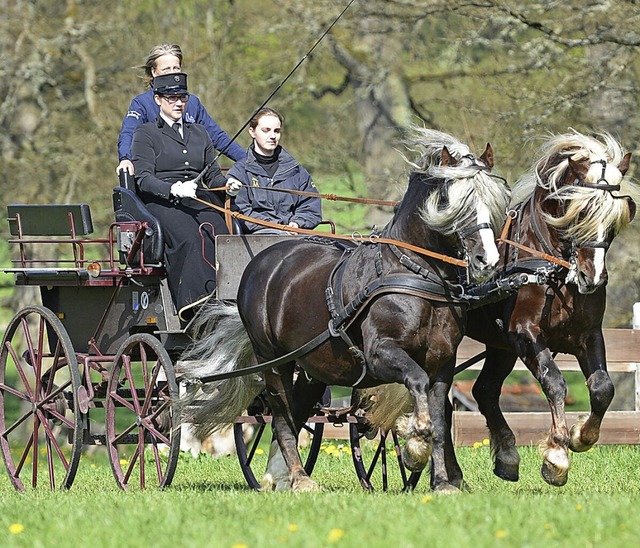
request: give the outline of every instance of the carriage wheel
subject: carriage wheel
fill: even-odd
[[[353,461],[357,476],[363,488],[372,491],[379,489],[386,491],[396,485],[404,491],[411,491],[416,487],[422,472],[410,472],[404,465],[401,455],[401,447],[398,434],[394,431],[388,431],[384,430],[374,431],[370,429],[365,417],[359,417],[360,421],[356,423],[350,423],[349,428],[351,451]],[[355,390],[351,402],[357,401],[358,397]]]
[[[33,489],[44,483],[51,489],[71,487],[76,474],[81,453],[84,416],[78,409],[77,401],[80,379],[77,360],[70,338],[57,316],[49,309],[39,306],[28,306],[17,313],[7,326],[0,351],[0,448],[11,482],[17,490],[24,491],[29,483]]]
[[[143,489],[150,486],[162,488],[170,485],[176,469],[180,445],[180,430],[178,421],[171,404],[178,396],[178,387],[171,359],[159,340],[147,333],[138,333],[127,338],[116,355],[108,385],[106,401],[106,437],[110,463],[118,486],[124,490],[137,483]]]
[[[263,399],[259,396],[248,411],[248,416],[239,418],[233,426],[236,450],[242,472],[250,488],[258,490],[260,486],[260,479],[266,470],[269,448],[272,438],[270,423],[269,409]],[[305,454],[304,467],[307,474],[311,475],[319,454],[325,424],[318,422],[304,424],[303,430],[309,435],[309,445],[300,453]],[[253,432],[249,437],[245,432],[246,423],[253,423]],[[255,423],[251,420],[242,420],[249,417],[256,418]]]

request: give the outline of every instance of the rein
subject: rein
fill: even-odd
[[[466,268],[468,264],[466,261],[448,256],[431,250],[426,249],[404,242],[392,239],[375,236],[368,236],[325,234],[314,230],[290,227],[250,217],[235,211],[220,207],[205,200],[195,197],[193,199],[218,211],[234,218],[247,221],[267,227],[302,234],[321,237],[334,240],[341,240],[372,243],[370,242],[376,242],[395,245],[402,248],[410,250],[421,255],[427,256],[447,263]]]
[[[394,207],[398,205],[398,201],[381,200],[353,197],[340,196],[333,194],[322,194],[315,192],[311,192],[291,189],[287,189],[271,187],[259,187],[259,190],[264,190],[272,192],[276,192],[308,197],[312,197],[332,201],[339,201],[362,204],[386,206]],[[216,187],[218,188],[202,189],[200,190],[215,191],[225,190],[227,187]],[[249,188],[254,188],[243,184],[242,187]]]

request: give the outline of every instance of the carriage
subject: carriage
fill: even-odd
[[[325,311],[325,281],[334,277],[349,280],[348,266],[341,270],[348,249],[313,245],[295,237],[232,235],[216,236],[217,288],[213,304],[235,302],[249,310],[264,297],[238,286],[254,276],[254,288],[260,286],[262,271],[283,268],[278,253],[317,259],[305,268],[320,280],[312,296],[307,279],[297,279],[298,295],[284,305],[307,305],[313,298],[321,327],[305,325],[309,318],[296,310],[284,332],[298,337],[279,348],[263,347],[262,368],[266,377],[275,351],[289,356],[289,362],[300,360],[322,382],[301,384],[309,395],[293,421],[313,438],[303,467],[294,474],[304,484],[318,456],[324,423],[348,424],[355,468],[363,487],[371,489],[373,472],[382,474],[382,488],[387,487],[387,437],[393,442],[402,483],[408,490],[416,484],[420,469],[426,465],[434,442],[431,487],[462,487],[462,476],[447,438],[446,396],[454,373],[455,349],[463,334],[462,321],[471,302],[480,307],[483,298],[503,299],[524,284],[543,285],[548,281],[538,264],[530,275],[520,268],[514,273],[476,286],[458,283],[461,263],[488,279],[492,243],[484,233],[498,228],[494,217],[505,212],[505,189],[501,181],[486,177],[493,162],[489,147],[479,160],[454,138],[423,129],[419,134],[440,164],[432,176],[424,170],[412,174],[406,197],[395,212],[390,233],[372,236],[352,255],[364,256],[373,281],[364,288],[353,281],[348,300]],[[28,305],[18,312],[7,326],[0,351],[0,449],[13,486],[19,490],[42,485],[67,488],[73,483],[84,446],[105,445],[117,484],[124,489],[132,485],[165,487],[171,484],[178,461],[181,422],[189,414],[173,405],[194,380],[188,363],[177,363],[192,339],[174,310],[164,275],[162,229],[124,182],[113,194],[115,218],[105,238],[90,238],[93,229],[89,205],[8,205],[8,222],[18,257],[10,269],[17,285],[39,287],[43,305]],[[415,311],[417,305],[432,310],[418,315],[435,314],[445,327],[433,334],[434,341],[412,338],[427,350],[424,366],[437,378],[433,424],[426,409],[413,409],[402,445],[394,428],[381,426],[377,447],[367,463],[360,446],[361,439],[376,432],[376,426],[356,395],[350,404],[333,408],[324,388],[336,369],[326,374],[321,365],[339,362],[345,386],[375,386],[372,370],[360,349],[369,341],[349,338],[346,328],[368,321],[360,312],[376,302]],[[252,467],[264,429],[271,420],[273,403],[258,390],[231,418],[241,467],[251,488],[260,486]],[[570,160],[566,185],[582,186],[592,194],[611,194],[614,189],[607,181],[604,161],[600,180],[584,183],[593,163],[588,155],[581,163]],[[559,242],[574,262],[607,247],[619,226],[599,234],[600,242],[577,241]],[[479,187],[493,199],[493,216],[486,215],[481,223],[468,206],[472,177],[483,177]],[[426,214],[419,207],[434,195],[434,211],[453,210],[466,219],[464,224],[451,223],[451,217],[440,219],[440,233],[420,226]],[[517,476],[517,462],[511,461],[507,474],[504,462],[496,463],[496,474]],[[194,415],[208,406],[196,396],[188,400]],[[400,325],[394,318],[381,329],[411,329],[410,321]],[[438,254],[417,246],[428,239],[441,246]],[[372,338],[395,347],[404,335]],[[244,425],[256,425],[256,435],[245,445]],[[220,385],[200,390],[205,396],[223,392]],[[424,391],[414,366],[410,384]],[[426,262],[409,258],[408,251],[427,254]],[[315,331],[321,329],[316,346],[307,346]],[[502,430],[504,451],[509,450],[509,435]],[[231,374],[240,380],[250,376],[240,369]],[[460,178],[462,193],[449,195]],[[295,277],[284,275],[282,282],[289,285]],[[463,253],[466,262],[448,256]],[[385,382],[400,382],[401,377],[388,377]],[[424,392],[415,399],[426,404]],[[548,268],[551,253],[543,253]],[[220,351],[228,341],[218,340]],[[627,223],[633,217],[623,210]],[[450,264],[434,267],[436,261]]]
[[[7,324],[0,355],[0,448],[12,485],[18,490],[45,486],[52,489],[72,487],[82,453],[92,446],[105,446],[117,485],[126,490],[130,485],[166,487],[171,484],[179,459],[181,426],[171,405],[179,397],[180,385],[174,366],[190,340],[188,329],[178,316],[168,290],[162,258],[162,229],[135,195],[126,176],[113,193],[115,219],[104,238],[95,237],[89,204],[12,204],[6,207],[12,246],[18,252],[11,268],[3,269],[14,276],[16,285],[37,288],[42,304],[25,305]],[[291,236],[233,234],[216,237],[217,281],[216,299],[234,301],[244,266],[260,251]],[[358,474],[364,485],[371,487],[371,470],[365,466],[358,450],[364,419],[351,405],[332,407],[329,391],[316,406],[305,428],[310,436],[306,468],[310,473],[319,454],[324,424],[329,423],[350,427]],[[255,460],[271,419],[265,399],[261,397],[234,422],[233,430],[240,467],[250,487],[259,488]],[[380,464],[386,486],[386,448],[383,442],[374,459],[373,466]],[[247,438],[245,426],[250,425],[254,435]],[[325,221],[334,234],[333,222]],[[398,460],[405,482],[407,476]]]

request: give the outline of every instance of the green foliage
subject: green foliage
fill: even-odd
[[[496,171],[512,182],[528,168],[539,137],[573,127],[581,131],[610,130],[632,151],[640,138],[638,110],[640,57],[636,35],[640,17],[635,1],[621,0],[614,10],[603,10],[599,3],[559,2],[548,0],[450,4],[447,0],[396,2],[355,2],[340,21],[269,102],[286,115],[283,143],[311,172],[320,188],[332,186],[334,178],[350,179],[354,173],[364,173],[364,196],[398,200],[404,186],[404,164],[397,153],[399,129],[410,122],[423,123],[459,137],[479,152],[489,140],[496,151]],[[152,45],[166,41],[182,45],[191,87],[230,136],[236,133],[260,104],[277,88],[343,8],[332,0],[285,0],[279,3],[231,2],[185,1],[168,4],[154,0],[115,2],[106,9],[103,3],[53,0],[46,3],[3,2],[0,41],[4,57],[0,72],[0,120],[5,131],[0,135],[1,186],[6,202],[90,202],[98,232],[112,221],[110,189],[115,185],[116,141],[122,118],[132,97],[143,90],[139,67]],[[629,325],[632,304],[640,294],[640,271],[633,259],[639,230],[637,220],[628,232],[629,246],[613,247],[610,260],[612,305],[606,320],[612,326]],[[389,217],[372,208],[360,219],[335,220],[346,229],[367,226]],[[250,142],[245,130],[237,139],[244,147]]]

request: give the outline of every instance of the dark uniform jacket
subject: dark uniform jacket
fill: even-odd
[[[170,200],[170,190],[173,183],[194,179],[215,157],[216,153],[210,137],[203,126],[199,124],[184,123],[182,138],[159,116],[156,121],[143,124],[136,128],[132,145],[132,156],[135,169],[136,186],[139,194],[145,202],[161,199]],[[226,180],[216,161],[201,180],[201,185],[211,188],[225,186]],[[224,191],[204,193],[203,198],[217,205],[223,205]]]
[[[207,205],[191,198],[176,199],[169,196],[172,184],[194,179],[215,157],[215,152],[211,139],[202,125],[185,123],[183,138],[159,116],[157,121],[140,125],[135,131],[132,148],[132,158],[134,166],[137,192],[151,213],[158,219],[164,233],[164,255],[169,287],[177,310],[188,308],[213,291],[216,284],[214,235],[228,233],[222,213]],[[227,183],[217,163],[213,163],[202,180],[196,195],[209,203],[223,207],[225,191],[206,191],[207,187],[224,187]]]
[[[228,173],[228,177],[233,177],[249,187],[242,188],[236,197],[235,204],[239,211],[245,215],[279,224],[286,225],[291,222],[296,222],[300,228],[313,229],[322,221],[321,200],[317,198],[270,191],[260,189],[271,187],[318,193],[310,175],[286,149],[280,147],[279,164],[274,176],[270,177],[262,166],[256,160],[253,149],[249,147],[246,159],[235,163]],[[261,225],[243,221],[243,231],[252,232],[265,227]]]

